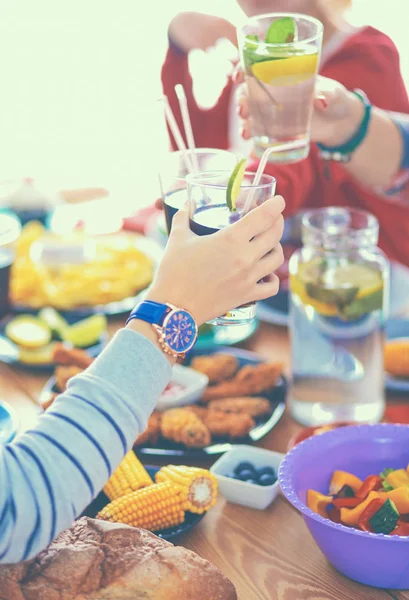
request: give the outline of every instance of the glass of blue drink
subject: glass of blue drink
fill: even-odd
[[[170,231],[173,218],[176,213],[187,201],[187,191],[186,176],[188,173],[182,152],[178,151],[169,154],[159,173],[159,179],[168,235]],[[214,169],[227,170],[232,171],[236,165],[237,159],[236,155],[226,150],[206,148],[198,148],[192,153],[188,152],[189,157],[193,160],[193,165],[197,166],[199,171],[205,171]]]
[[[234,191],[234,206],[231,205],[231,191],[230,186],[232,178],[232,171],[207,171],[188,175],[186,177],[188,189],[189,201],[190,225],[191,230],[198,235],[210,235],[231,224],[235,223],[251,210],[255,208],[270,198],[275,195],[276,180],[271,176],[262,174],[259,185],[253,185],[255,174],[251,172],[245,172],[240,187]],[[255,318],[256,310],[256,303],[252,302],[231,310],[226,314],[212,321],[213,325],[242,325],[247,324]]]

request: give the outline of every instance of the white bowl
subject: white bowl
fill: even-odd
[[[171,382],[183,386],[184,389],[170,396],[162,395],[157,402],[156,409],[162,411],[173,408],[192,404],[200,400],[209,381],[207,376],[188,367],[176,364],[173,368]]]
[[[218,481],[221,494],[229,501],[244,506],[261,510],[266,509],[277,496],[279,492],[279,488],[278,479],[273,485],[267,486],[263,486],[227,477],[227,475],[232,474],[235,468],[240,462],[248,461],[254,465],[256,469],[268,466],[274,468],[277,478],[280,465],[284,455],[280,453],[248,445],[235,445],[228,451],[212,466],[210,470],[216,477]]]

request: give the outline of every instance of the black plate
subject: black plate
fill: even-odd
[[[8,322],[16,317],[9,317],[0,321],[0,362],[4,362],[8,364],[14,364],[30,370],[43,371],[41,372],[53,370],[57,365],[54,363],[41,364],[39,365],[35,364],[21,363],[18,359],[18,349],[16,345],[8,339],[5,333],[5,328]],[[92,357],[97,357],[106,345],[109,339],[108,333],[106,330],[100,337],[97,343],[83,349]],[[63,316],[70,325],[74,324],[82,319],[75,315],[67,313]],[[33,316],[37,316],[38,312],[29,312],[25,314],[32,314]]]
[[[136,448],[136,453],[144,458],[161,456],[172,457],[184,457],[188,460],[204,459],[209,456],[219,456],[231,448],[232,444],[226,439],[221,438],[215,443],[202,449],[187,449],[184,445],[175,443],[161,438],[153,447],[149,445]],[[259,419],[247,437],[234,440],[234,444],[250,444],[260,440],[280,421],[285,409],[285,402],[288,386],[285,377],[281,375],[275,387],[262,395],[270,401],[273,409],[271,415],[267,418]],[[225,347],[218,347],[215,353],[231,354],[237,358],[241,367],[250,364],[258,364],[265,362],[258,354],[237,348]],[[41,405],[49,400],[51,394],[56,391],[55,386],[55,378],[51,377],[46,383],[40,394],[39,401]],[[192,352],[187,365],[194,356],[213,353],[208,349]]]
[[[200,515],[186,511],[185,515],[185,519],[183,523],[172,528],[162,530],[158,532],[154,532],[157,536],[166,540],[170,541],[193,528],[198,523],[202,520],[206,513]],[[106,495],[102,492],[101,492],[95,499],[85,510],[81,516],[87,516],[91,518],[95,518],[98,512],[110,502]],[[155,475],[159,470],[158,467],[144,465],[153,480]]]

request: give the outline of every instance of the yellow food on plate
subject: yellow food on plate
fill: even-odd
[[[409,338],[405,339],[400,339],[392,340],[386,343],[384,353],[384,361],[385,369],[390,375],[405,378],[409,378]]]
[[[107,482],[103,489],[104,492],[111,501],[128,494],[148,486],[153,485],[153,481],[144,467],[140,462],[133,451],[129,451],[118,467]]]
[[[5,329],[6,336],[14,343],[24,348],[29,349],[41,348],[48,344],[51,340],[52,335],[51,331],[47,325],[37,318],[30,315],[25,315],[13,318],[6,326]]]
[[[156,482],[160,483],[168,481],[176,485],[182,489],[182,493],[185,500],[185,510],[195,513],[200,514],[207,511],[216,503],[218,486],[216,478],[208,470],[200,468],[183,466],[169,465],[160,469],[155,477]]]
[[[152,282],[154,267],[153,259],[137,247],[142,238],[132,234],[121,233],[97,237],[95,239],[95,255],[87,262],[76,264],[61,264],[57,267],[36,261],[31,252],[33,244],[45,237],[49,241],[54,238],[59,241],[60,237],[49,233],[38,223],[29,223],[23,230],[16,249],[16,259],[12,269],[11,286],[12,301],[17,304],[38,308],[49,306],[62,310],[68,310],[83,306],[97,306],[119,301],[136,294],[147,287]]]
[[[53,342],[37,349],[29,349],[21,347],[19,349],[19,361],[26,365],[33,365],[37,366],[42,365],[47,365],[53,362],[54,353],[58,342]]]
[[[80,348],[85,348],[94,344],[98,341],[107,327],[107,318],[103,315],[97,314],[80,321],[71,326],[67,326],[62,333],[62,338],[65,342],[69,342],[74,346]]]
[[[150,486],[120,497],[104,507],[97,515],[97,519],[127,524],[134,527],[139,527],[154,532],[173,527],[182,523],[185,518],[184,506],[185,502],[181,488],[169,482],[164,482]]]

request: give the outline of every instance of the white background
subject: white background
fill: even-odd
[[[148,204],[156,192],[156,169],[158,158],[168,148],[163,119],[156,100],[161,93],[160,70],[167,44],[166,31],[169,20],[179,10],[200,10],[225,16],[236,21],[239,15],[234,0],[65,0],[0,0],[0,181],[31,175],[46,186],[65,187],[85,185],[107,185],[115,192],[115,197],[133,207]],[[401,53],[403,71],[409,84],[409,0],[355,0],[353,17],[356,22],[373,24],[393,37]]]

